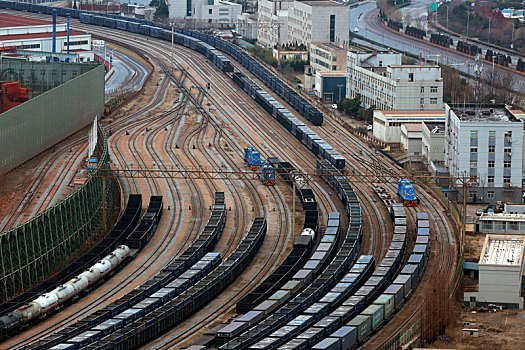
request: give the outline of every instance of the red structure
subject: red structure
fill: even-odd
[[[20,81],[0,81],[1,90],[0,91],[0,114],[14,107],[19,105],[24,102],[28,101],[29,97],[29,88],[20,88]]]

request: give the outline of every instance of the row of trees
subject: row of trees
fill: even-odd
[[[362,107],[361,95],[357,94],[354,98],[344,98],[339,101],[338,106],[338,110],[344,112],[348,115],[355,118],[366,121],[372,122],[373,118],[373,112],[376,106],[372,106],[368,108]]]

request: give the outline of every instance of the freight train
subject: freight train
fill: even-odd
[[[40,296],[31,302],[0,318],[0,327],[9,330],[17,327],[21,324],[30,322],[32,320],[45,315],[54,309],[60,306],[73,297],[87,290],[99,281],[107,276],[126,260],[130,254],[130,249],[125,245],[121,245],[108,255],[99,261],[87,270],[51,291]]]
[[[269,112],[293,135],[302,142],[316,155],[322,159],[326,159],[338,169],[345,169],[345,159],[325,141],[311,129],[295,117],[292,113],[257,84],[240,72],[235,72],[230,60],[219,52],[227,53],[246,69],[254,74],[264,84],[287,103],[301,115],[315,126],[320,126],[323,122],[323,116],[320,111],[242,49],[234,44],[225,40],[193,30],[178,28],[174,28],[173,37],[174,43],[187,47],[204,55],[222,71],[232,75],[233,80],[265,109]],[[0,9],[5,9],[47,14],[51,15],[55,9],[59,16],[65,16],[69,13],[72,18],[78,18],[82,23],[95,25],[117,29],[148,36],[172,42],[172,32],[171,27],[161,25],[154,22],[130,18],[123,18],[117,15],[90,12],[73,9],[51,7],[43,5],[8,1],[0,1]]]
[[[415,195],[415,191],[414,187],[408,179],[398,179],[397,194],[401,199],[404,206],[417,206],[420,202],[419,198]]]

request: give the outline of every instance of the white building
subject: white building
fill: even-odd
[[[420,156],[422,151],[422,127],[421,123],[417,124],[405,124],[401,125],[401,144],[402,148],[406,151],[408,155],[413,156]]]
[[[254,40],[257,39],[258,26],[257,25],[257,15],[255,14],[243,13],[238,16],[237,20],[236,29],[239,35],[243,36],[245,38]]]
[[[479,262],[479,280],[478,291],[464,291],[464,303],[472,303],[485,305],[490,303],[497,304],[502,304],[512,308],[523,308],[523,298],[521,295],[521,289],[523,270],[523,255],[525,244],[525,237],[521,236],[511,236],[487,235],[482,250]]]
[[[294,1],[292,7],[288,11],[288,43],[300,45],[303,44],[308,47],[313,42],[334,42],[346,47],[349,43],[349,33],[350,9],[348,5],[331,1]]]
[[[282,46],[288,44],[288,10],[293,4],[293,0],[273,1],[275,0],[262,0],[258,2],[258,30],[257,35],[258,45],[265,48],[274,48],[278,43]]]
[[[525,214],[495,213],[483,213],[477,220],[477,224],[476,233],[512,234],[516,234],[525,235]]]
[[[176,19],[189,19],[211,23],[226,24],[236,23],[238,18],[242,11],[242,5],[223,0],[168,0],[169,18]]]
[[[373,105],[380,110],[438,110],[443,108],[443,82],[441,76],[441,67],[432,65],[401,65],[401,54],[392,52],[358,52],[348,51],[347,68],[348,75],[347,90],[347,97],[352,98],[358,94],[362,96],[362,103],[367,108]]]
[[[420,124],[423,122],[438,122],[445,123],[446,119],[446,114],[444,110],[428,111],[403,111],[381,110],[374,110],[373,121],[373,133],[374,137],[386,143],[400,144],[401,140],[401,126],[407,124]]]
[[[424,158],[428,164],[435,162],[439,163],[444,162],[445,154],[445,122],[422,122],[422,146],[421,153]]]
[[[44,52],[52,52],[53,46],[53,28],[52,21],[21,17],[3,13],[0,25],[0,47],[14,47],[20,50]],[[94,54],[91,48],[91,35],[71,30],[69,31],[69,52],[72,54],[78,54],[80,62],[85,62],[94,61]],[[67,53],[67,23],[56,23],[56,53]]]
[[[493,203],[497,201],[520,203],[522,195],[523,163],[523,122],[512,114],[510,109],[503,105],[483,105],[477,108],[473,105],[464,104],[450,105],[446,104],[447,123],[445,153],[445,162],[452,176],[476,176],[479,180],[479,186],[469,188],[469,202],[475,202],[480,201]]]
[[[321,72],[336,71],[340,72],[342,71],[346,71],[347,49],[338,46],[330,42],[311,42],[309,50],[310,60],[310,64],[314,72],[321,71]]]

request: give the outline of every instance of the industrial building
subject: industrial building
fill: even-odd
[[[421,153],[427,164],[436,163],[444,163],[445,147],[445,130],[446,132],[445,122],[430,122],[426,121],[422,123],[422,146]]]
[[[322,102],[337,102],[343,98],[346,90],[346,72],[325,72],[317,71],[315,74],[315,91],[317,99]]]
[[[229,25],[230,24],[237,21],[238,16],[242,13],[242,5],[224,0],[169,0],[168,3],[169,19],[188,19],[212,23]]]
[[[379,110],[439,110],[443,108],[443,81],[441,77],[441,67],[434,65],[401,65],[402,54],[394,52],[383,52],[347,51],[347,97],[352,98],[359,94],[364,107],[374,106]]]
[[[484,213],[477,219],[476,228],[476,233],[512,234],[525,235],[525,214],[490,213]]]
[[[422,152],[422,127],[421,123],[417,124],[401,124],[401,145],[402,149],[406,151],[407,155],[414,156],[420,156]]]
[[[347,51],[346,49],[329,42],[312,42],[309,49],[310,59],[310,64],[314,72],[321,71],[323,72],[330,71],[346,72]]]
[[[400,144],[401,140],[401,126],[407,124],[421,124],[422,122],[441,123],[445,123],[446,119],[446,113],[442,110],[416,111],[404,110],[395,111],[388,110],[374,110],[373,123],[373,133],[374,137],[386,143],[393,144]]]
[[[259,21],[257,36],[258,45],[265,48],[273,48],[278,44],[282,46],[286,45],[288,42],[288,9],[294,4],[293,0],[284,1],[264,0],[258,1],[258,23]]]
[[[445,153],[445,162],[452,176],[476,176],[479,180],[479,186],[469,188],[468,202],[476,202],[493,203],[500,201],[520,203],[522,196],[523,162],[523,122],[515,116],[506,105],[482,105],[456,104],[452,105],[446,104],[446,113],[447,123]]]
[[[66,53],[78,54],[79,62],[90,62],[94,61],[94,54],[91,48],[91,35],[74,31],[69,31],[69,51],[68,48],[68,32],[66,23],[56,23],[56,39],[53,44],[53,21],[22,17],[3,13],[0,19],[0,45],[5,52],[7,48],[12,47],[13,49],[26,51]],[[46,55],[35,53],[34,57],[45,57]]]
[[[288,10],[288,42],[297,45],[304,44],[308,49],[312,42],[332,42],[344,46],[349,45],[349,31],[348,24],[350,21],[350,9],[348,5],[331,1],[294,1],[291,9]]]
[[[255,40],[257,37],[258,28],[257,25],[257,14],[241,13],[243,14],[238,15],[237,20],[236,29],[239,35],[247,39]]]
[[[478,265],[479,269],[479,277],[478,290],[466,290],[464,293],[464,302],[471,305],[480,305],[495,304],[504,305],[510,308],[523,308],[523,298],[521,294],[523,270],[523,261],[525,242],[525,236],[499,235],[487,235],[482,249]]]

